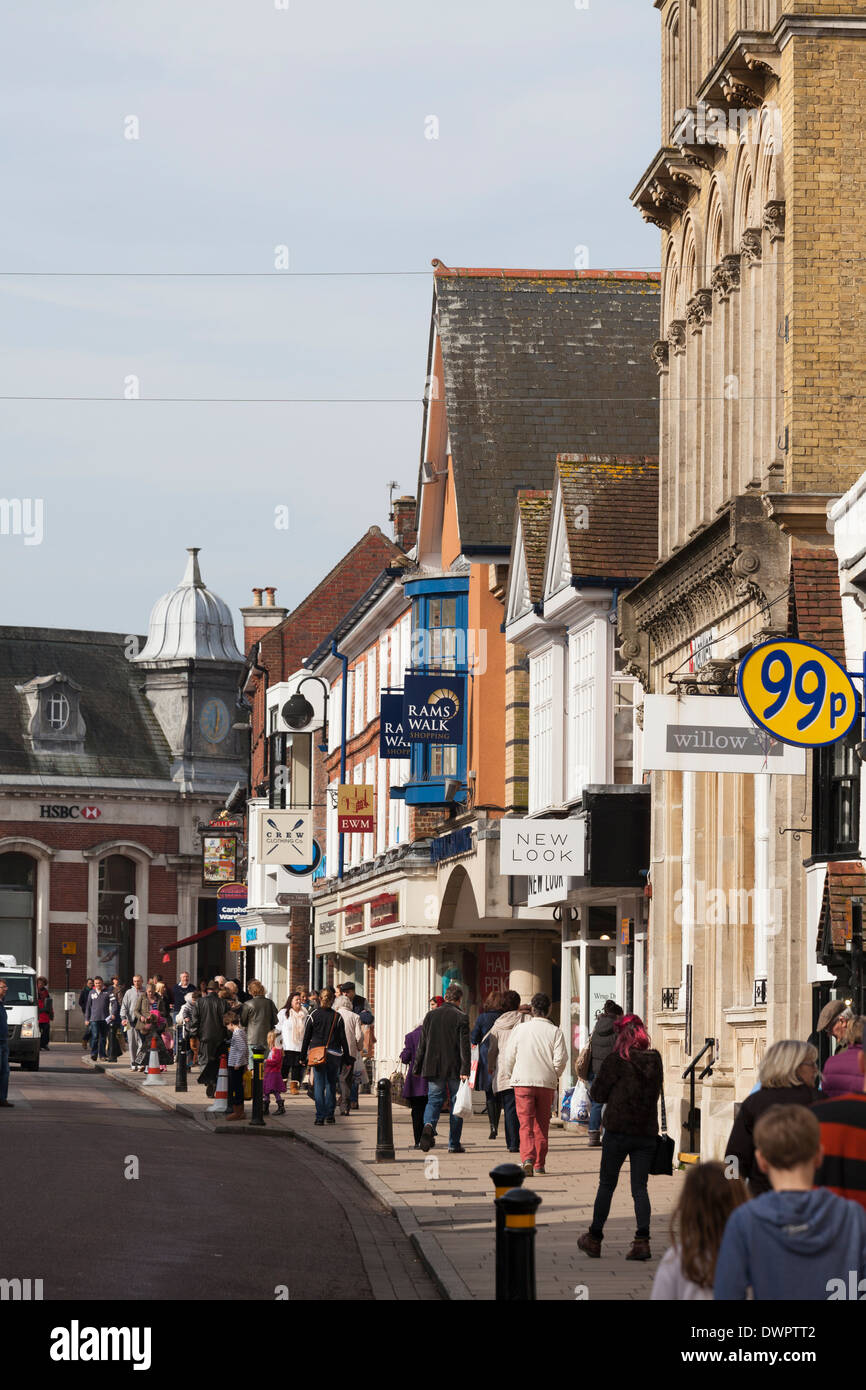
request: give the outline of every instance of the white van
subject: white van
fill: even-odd
[[[18,1061],[24,1070],[39,1070],[40,1044],[36,983],[37,975],[33,968],[19,965],[13,955],[0,955],[0,980],[6,981],[7,989],[4,1001],[8,1018],[9,1044],[9,1062]]]

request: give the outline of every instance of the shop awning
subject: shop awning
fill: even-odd
[[[216,933],[220,929],[216,926],[211,926],[203,931],[189,937],[175,941],[167,945],[160,947],[160,951],[164,954],[194,943],[206,938]]]

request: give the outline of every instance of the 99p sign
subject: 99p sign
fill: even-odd
[[[824,650],[810,643],[795,641],[777,641],[762,644],[749,653],[739,665],[738,690],[741,701],[753,721],[779,741],[799,746],[814,747],[836,742],[846,735],[859,716],[860,702],[858,694],[846,670]]]

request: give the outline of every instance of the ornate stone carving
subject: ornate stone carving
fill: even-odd
[[[712,288],[721,302],[727,301],[731,293],[740,289],[740,255],[726,255],[712,272],[711,282]]]
[[[635,720],[639,728],[643,730],[644,724],[644,704],[641,703],[635,707]]]
[[[711,289],[700,289],[687,303],[687,321],[693,334],[700,333],[704,325],[710,322],[712,311],[713,296]]]
[[[667,371],[669,367],[669,343],[666,339],[656,340],[651,349],[651,355],[659,373]]]
[[[758,228],[748,228],[743,231],[740,246],[740,252],[749,266],[757,264],[761,261],[762,253],[762,230]]]
[[[682,213],[686,207],[684,201],[658,180],[654,179],[650,184],[648,190],[649,197],[654,205],[670,213]]]
[[[668,327],[667,340],[675,355],[680,355],[684,354],[686,347],[686,324],[684,320],[675,319],[671,321]]]
[[[753,108],[760,107],[762,103],[762,96],[753,86],[728,69],[721,78],[721,87],[725,99],[731,106]]]
[[[771,243],[784,237],[785,227],[785,200],[770,200],[765,205],[763,211],[763,226],[768,232]]]
[[[733,694],[736,682],[736,662],[732,659],[710,659],[703,664],[698,675],[698,684],[705,692],[708,688],[712,694]]]

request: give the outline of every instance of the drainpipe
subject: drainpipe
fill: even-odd
[[[342,662],[341,719],[340,783],[345,784],[346,766],[346,739],[347,717],[348,673],[348,657],[338,651],[336,639],[331,642],[331,654]],[[342,881],[344,866],[344,836],[341,832],[339,836],[338,867],[338,879]]]

